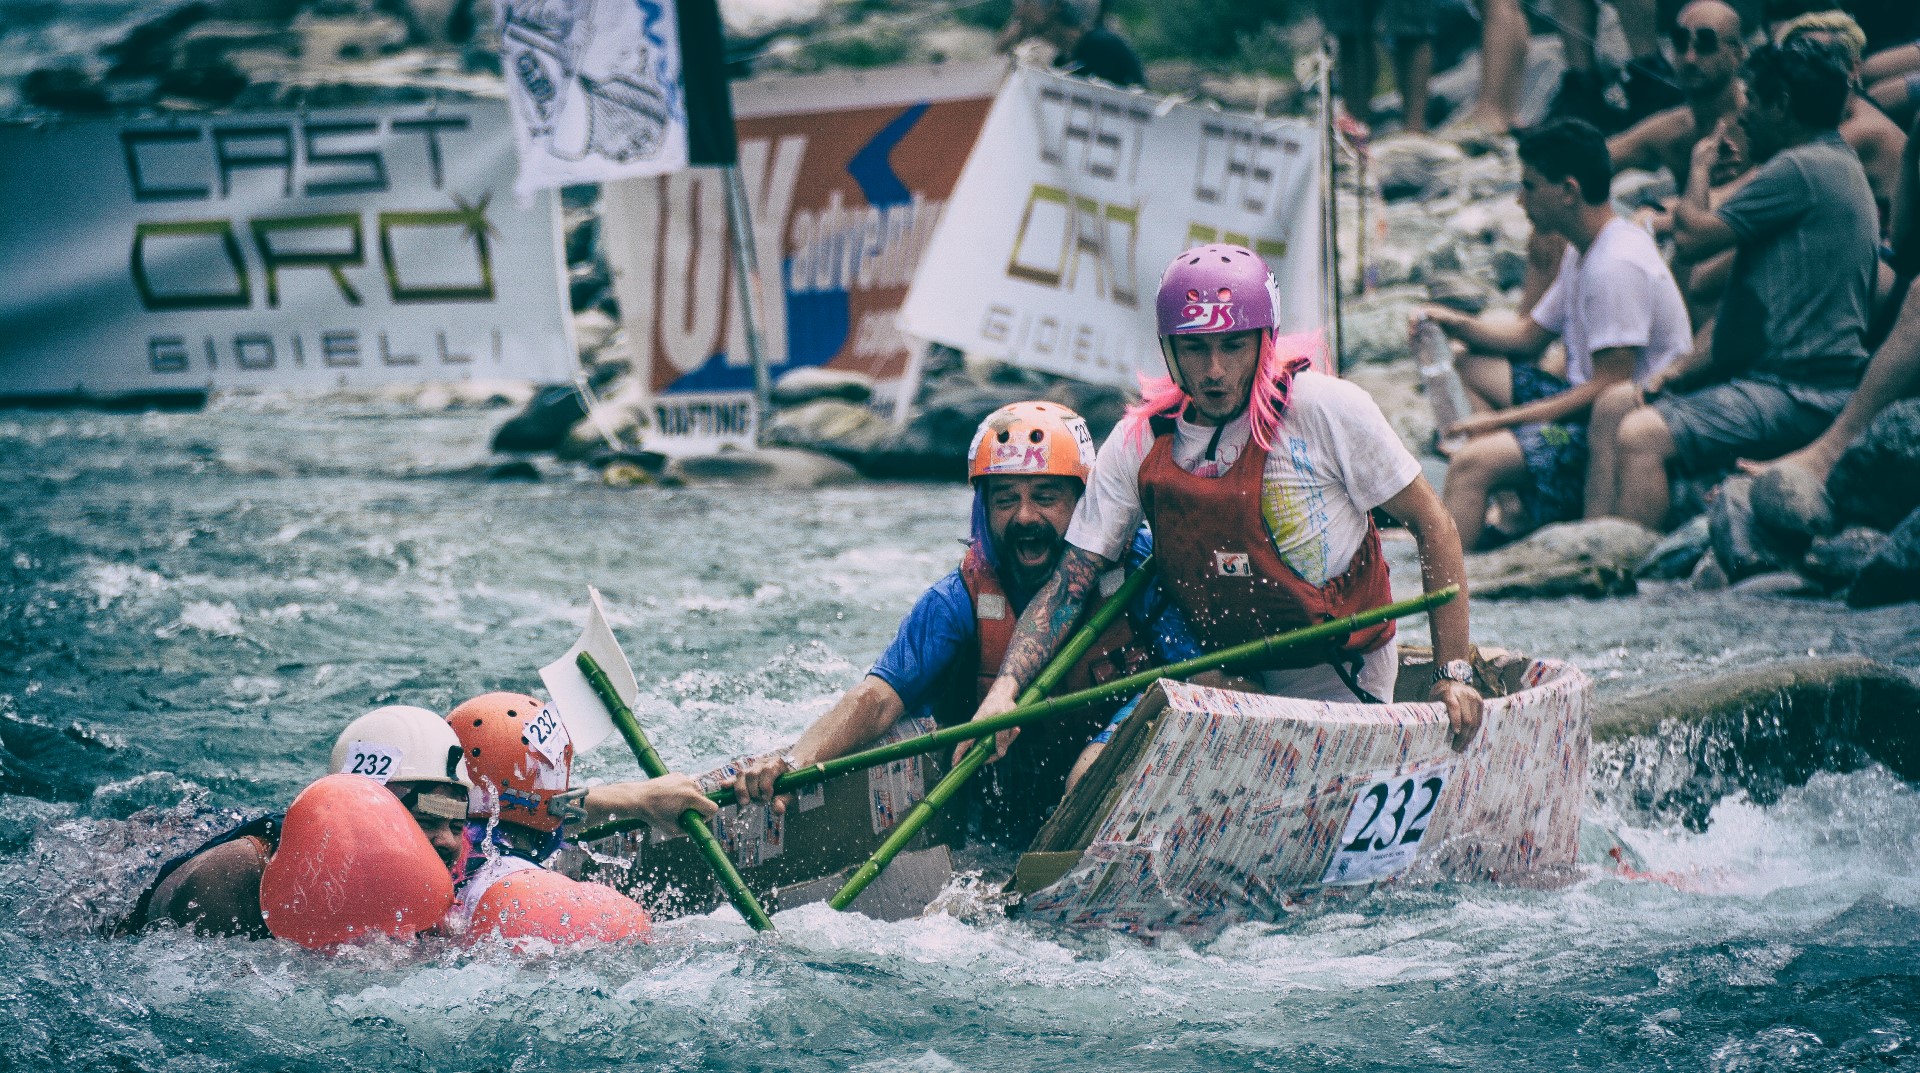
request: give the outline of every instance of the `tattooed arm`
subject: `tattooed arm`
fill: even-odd
[[[1014,709],[1019,693],[1037,677],[1055,651],[1059,649],[1079,617],[1102,572],[1113,565],[1105,557],[1068,544],[1054,572],[1035,595],[1020,618],[997,679],[973,719],[987,718]],[[999,759],[1020,731],[1016,728],[998,733],[994,761]],[[955,763],[971,745],[964,744],[955,749]]]

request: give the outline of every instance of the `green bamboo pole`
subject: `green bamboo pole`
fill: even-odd
[[[1109,683],[1107,689],[1139,679],[1143,685],[1156,679],[1215,669],[1344,634],[1373,623],[1432,609],[1456,598],[1460,590],[1456,584],[1435,592],[1335,621],[1244,644]],[[844,910],[883,870],[968,778],[979,771],[993,751],[993,738],[991,733],[979,740],[958,765],[904,817],[874,853],[827,903],[836,910]],[[1048,704],[1036,704],[1035,682],[1020,697],[1029,712],[1065,701],[1064,697]],[[1018,708],[1005,714],[967,724],[977,731],[1022,709]]]
[[[736,908],[756,931],[772,930],[772,922],[740,876],[715,835],[697,811],[690,808],[680,814],[679,824],[698,848]],[[577,655],[577,664],[605,705],[643,770],[651,779],[667,775],[669,769],[647,738],[630,709],[618,695],[609,679],[590,653],[583,651]]]
[[[971,741],[1004,730],[1046,720],[1081,707],[1145,688],[1161,678],[1180,678],[1244,662],[1293,646],[1334,637],[1387,620],[1421,613],[1449,602],[1458,595],[1458,586],[1451,587],[1331,622],[1226,649],[1139,673],[985,719],[964,723],[790,771],[774,782],[777,793],[792,792],[845,774]],[[644,826],[641,820],[618,820],[584,830],[575,837],[587,842]],[[734,803],[734,794],[729,786],[709,793],[709,798],[723,805]]]

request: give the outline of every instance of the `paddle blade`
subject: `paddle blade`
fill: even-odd
[[[590,606],[588,621],[578,640],[562,657],[540,670],[540,675],[579,753],[590,750],[614,734],[615,728],[611,715],[577,664],[577,655],[583,651],[590,653],[612,683],[616,693],[629,707],[638,702],[638,686],[628,660],[611,630],[598,590],[589,586]]]

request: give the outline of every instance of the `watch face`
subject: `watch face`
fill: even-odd
[[[1472,665],[1466,660],[1454,660],[1439,666],[1435,672],[1437,677],[1470,684],[1473,677]]]

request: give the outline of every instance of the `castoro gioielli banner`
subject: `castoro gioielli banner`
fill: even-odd
[[[1279,281],[1282,330],[1318,329],[1322,321],[1322,137],[1314,123],[1191,106],[1033,67],[1021,67],[1007,80],[992,108],[901,310],[901,328],[908,334],[1031,368],[1088,381],[1132,387],[1136,373],[1164,374],[1155,334],[1154,299],[1161,270],[1183,249],[1217,240],[1251,247],[1267,261]]]
[[[539,193],[523,208],[511,196],[516,161],[505,103],[475,100],[425,105],[82,121],[0,127],[0,396],[112,395],[231,388],[341,389],[385,383],[475,378],[566,382],[576,368],[553,194]]]

